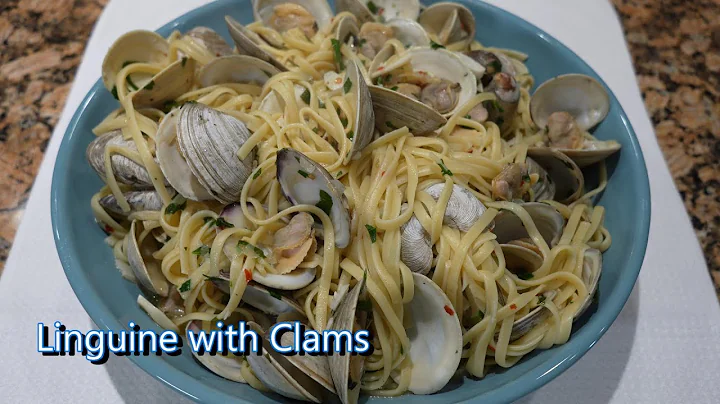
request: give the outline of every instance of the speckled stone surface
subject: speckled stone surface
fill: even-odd
[[[654,122],[658,139],[702,245],[720,297],[720,0],[612,0],[622,20],[648,113]],[[6,258],[51,132],[58,119],[92,27],[107,0],[1,0],[0,5],[0,95],[0,190],[0,270]]]

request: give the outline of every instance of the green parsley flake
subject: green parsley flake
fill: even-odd
[[[354,131],[350,130],[346,135],[347,135],[347,138],[352,140],[354,136]]]
[[[331,41],[333,49],[335,61],[341,71],[345,69],[345,67],[342,56],[341,48],[341,44],[338,40],[333,38]]]
[[[443,175],[453,176],[453,174],[445,165],[444,161],[441,159],[437,164],[440,166],[442,175],[445,176]]]
[[[209,227],[211,227],[215,225],[215,219],[211,217],[204,217],[203,219],[205,224],[206,224],[210,223]]]
[[[155,84],[153,80],[149,81],[144,87],[144,89],[151,90],[153,89]]]
[[[255,255],[261,258],[266,258],[266,256],[263,250],[258,247],[251,244],[245,241],[242,240],[241,239],[236,247],[236,250],[241,253],[246,253],[247,249],[248,249],[252,250]]]
[[[387,127],[391,129],[391,130],[395,130],[398,128],[396,127],[391,123],[393,122],[387,121],[385,123]]]
[[[218,277],[210,276],[203,274],[204,277],[208,280],[214,282],[226,282],[226,280],[222,278]]]
[[[498,60],[494,60],[490,65],[491,68],[494,69],[495,72],[500,72],[502,69],[502,65],[500,61]]]
[[[298,174],[299,174],[305,178],[307,178],[311,175],[310,174],[303,170],[298,170]]]
[[[185,67],[188,58],[187,57],[183,57],[181,61],[181,66],[184,67]]]
[[[377,5],[372,1],[368,1],[367,3],[367,7],[370,11],[371,13],[376,14],[378,13],[379,9]]]
[[[349,93],[351,89],[353,84],[350,78],[347,78],[343,86],[343,89],[345,94]]]
[[[183,283],[179,289],[180,292],[186,292],[190,290],[191,288],[191,280],[189,279]]]
[[[477,314],[470,319],[476,323],[477,323],[483,320],[485,315],[484,314],[483,312],[479,310]]]
[[[210,252],[210,247],[206,245],[203,245],[192,251],[193,256],[194,255],[203,256],[209,254]]]
[[[546,296],[544,295],[539,295],[538,298],[538,304],[540,305],[545,304],[546,298]]]
[[[377,239],[377,230],[375,227],[368,224],[365,225],[365,226],[368,232],[372,243],[375,243]]]
[[[521,272],[516,275],[519,279],[524,280],[528,280],[533,278],[534,276],[532,273],[528,272]]]
[[[398,86],[394,86],[390,89],[393,91],[397,91],[399,88]]]
[[[278,300],[282,300],[282,296],[281,294],[277,292],[272,290],[268,290],[269,294],[274,298]]]
[[[316,206],[322,210],[329,216],[330,216],[333,203],[332,197],[326,192],[324,190],[320,190],[319,192],[320,200],[315,206]]]
[[[340,121],[343,127],[346,127],[348,124],[348,119],[346,118],[340,118]]]
[[[311,94],[309,90],[307,89],[306,88],[302,94],[301,93],[301,98],[303,101],[304,102],[309,105],[310,104]]]
[[[232,228],[236,227],[232,223],[228,222],[222,217],[218,217],[215,222],[215,225],[222,230],[226,229],[227,228]]]
[[[340,171],[336,174],[336,178],[340,178],[343,174],[343,173],[344,172]]]
[[[254,174],[252,178],[255,179],[256,179],[260,176],[262,171],[261,168],[258,168]]]
[[[129,75],[126,77],[126,81],[127,83],[129,88],[134,91],[139,89],[134,83],[131,79]]]
[[[445,49],[445,46],[439,44],[434,42],[432,40],[430,45],[432,49]]]
[[[112,87],[111,93],[116,100],[120,100],[119,99],[117,91],[117,87],[115,86]]]
[[[173,202],[168,205],[165,211],[165,214],[171,215],[179,211],[181,211],[185,209],[187,205],[187,201],[184,201],[182,204],[178,204]]]

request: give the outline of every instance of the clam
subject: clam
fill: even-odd
[[[202,365],[215,374],[229,380],[242,383],[247,383],[241,373],[242,364],[244,359],[233,354],[225,355],[207,355],[209,354],[200,355],[196,352],[191,350],[195,359],[199,361]],[[198,334],[201,331],[200,321],[189,321],[186,326],[186,335],[190,333]]]
[[[418,101],[403,95],[396,91],[382,87],[372,85],[369,89],[371,96],[375,119],[375,126],[384,133],[390,132],[398,128],[406,126],[411,133],[418,135],[426,134],[433,132],[447,123],[447,119],[432,108]]]
[[[486,90],[494,93],[498,101],[489,107],[489,119],[495,122],[500,127],[501,132],[505,132],[512,124],[514,118],[519,104],[520,96],[520,92],[518,84],[513,76],[503,72],[501,72],[494,75]]]
[[[330,369],[336,392],[343,404],[357,403],[361,387],[361,380],[364,370],[364,357],[359,355],[351,355],[346,353],[343,355],[335,354],[328,357]],[[353,332],[366,328],[367,313],[358,309],[358,301],[366,298],[365,277],[363,280],[358,282],[349,293],[347,293],[333,313],[327,325],[328,329],[340,331],[347,330]]]
[[[344,248],[349,244],[351,236],[350,231],[350,218],[347,200],[344,194],[344,186],[327,172],[322,166],[298,151],[286,148],[278,151],[276,160],[277,176],[284,196],[294,205],[302,204],[317,206],[328,214],[333,224],[336,247]]]
[[[414,289],[413,300],[405,306],[411,324],[407,327],[407,334],[410,340],[410,349],[407,354],[412,364],[412,370],[408,390],[415,394],[431,394],[437,392],[445,386],[455,373],[460,363],[462,354],[462,331],[459,319],[450,301],[441,288],[428,278],[418,273],[413,273]]]
[[[130,207],[130,212],[124,212],[114,195],[110,194],[103,197],[98,201],[101,206],[112,215],[116,217],[127,217],[131,212],[148,211],[160,211],[165,203],[157,192],[153,190],[147,190],[145,191],[130,191],[123,194]]]
[[[598,125],[607,116],[610,106],[609,96],[603,85],[591,77],[579,74],[569,74],[556,77],[541,84],[534,93],[530,102],[530,110],[533,121],[540,128],[545,129],[548,140],[548,146],[559,149],[575,161],[581,168],[603,160],[620,149],[620,144],[614,141],[603,141],[586,139],[583,133]]]
[[[330,24],[333,17],[333,13],[328,3],[324,0],[253,0],[253,10],[256,21],[262,21],[265,26],[272,28],[281,33],[293,29],[300,29],[308,38],[312,38],[318,30],[321,30]]]
[[[113,146],[128,149],[137,153],[137,148],[133,140],[124,140],[121,130],[113,130],[99,136],[90,143],[86,150],[86,157],[91,166],[105,183],[105,151],[108,146]],[[111,159],[111,164],[113,175],[119,183],[129,185],[136,189],[153,189],[153,184],[150,175],[144,166],[120,154],[112,154]]]
[[[350,97],[350,104],[356,112],[353,125],[354,134],[352,137],[352,145],[350,151],[349,158],[346,157],[346,162],[359,158],[362,151],[372,140],[374,131],[375,118],[370,93],[359,67],[354,61],[347,62],[347,75],[343,87],[343,91]]]
[[[536,226],[538,231],[550,248],[554,247],[560,239],[565,224],[563,216],[553,207],[547,204],[536,202],[522,203],[522,206],[527,212]],[[492,231],[497,237],[496,241],[502,245],[507,244],[515,240],[525,239],[529,237],[528,233],[520,218],[511,211],[505,210],[501,210],[496,216],[494,220],[496,225]]]
[[[271,114],[284,114],[286,104],[284,98],[279,95],[275,90],[271,90],[260,102],[259,110]],[[307,91],[306,88],[299,84],[295,84],[294,87],[295,101],[299,108],[306,105],[303,99],[303,94]]]
[[[335,5],[338,13],[343,12],[349,12],[356,16],[360,23],[373,22],[382,22],[397,18],[401,18],[411,20],[416,20],[420,12],[420,4],[418,0],[375,0],[368,2],[361,0],[336,0]]]
[[[276,67],[279,71],[288,71],[287,67],[281,62],[268,52],[261,47],[269,45],[259,36],[231,17],[226,15],[225,19],[230,35],[235,43],[238,53],[242,55],[246,55],[254,57],[269,63]]]
[[[296,313],[305,316],[303,308],[293,299],[280,293],[271,290],[255,282],[249,282],[242,297],[242,301],[264,313],[275,316],[285,313]],[[227,294],[231,293],[229,272],[221,271],[218,276],[209,278],[217,288]]]
[[[473,50],[463,53],[466,57],[484,68],[484,74],[479,77],[483,85],[488,85],[494,76],[498,73],[502,72],[514,76],[517,74],[514,66],[508,57],[498,52],[496,53],[485,50]]]
[[[430,236],[425,230],[420,222],[414,214],[407,223],[402,225],[401,230],[401,260],[411,271],[425,275],[429,272],[432,266],[433,257],[432,246]],[[407,209],[407,203],[402,206],[403,211]]]
[[[384,23],[368,22],[363,24],[359,32],[359,49],[361,54],[370,59],[374,59],[389,39],[395,38],[401,42],[407,47],[420,46],[429,46],[430,40],[425,31],[416,21],[403,18],[395,18]]]
[[[236,152],[251,135],[244,123],[229,115],[225,114],[199,103],[189,103],[165,117],[158,130],[157,156],[161,167],[169,182],[180,194],[189,199],[198,200],[216,199],[221,202],[228,203],[238,199],[243,185],[251,173],[255,152],[250,153],[242,160],[238,159]]]
[[[559,151],[548,148],[540,147],[530,147],[527,152],[528,160],[528,173],[538,172],[541,178],[547,178],[548,182],[552,182],[552,186],[548,184],[541,184],[536,188],[536,192],[534,200],[547,199],[552,199],[566,204],[575,201],[580,197],[584,190],[584,177],[582,172],[575,162],[564,154]],[[540,166],[544,172],[537,169]],[[554,191],[551,196],[550,191]]]
[[[331,374],[328,357],[320,355],[292,355],[285,357],[291,364],[318,383],[330,392],[334,394],[336,393]],[[281,343],[284,347],[293,345],[295,335],[293,331],[286,331],[281,337]]]
[[[185,35],[201,46],[217,57],[225,56],[232,54],[232,49],[226,41],[217,32],[210,28],[202,26],[197,26],[190,30]]]
[[[446,225],[464,232],[468,231],[482,215],[486,211],[486,207],[482,203],[471,191],[464,187],[453,183],[452,191],[446,207],[443,222]],[[433,199],[437,200],[444,189],[445,183],[439,183],[424,189]]]
[[[260,59],[244,55],[230,55],[217,58],[206,65],[199,71],[198,78],[201,86],[204,87],[227,83],[250,83],[262,86],[274,75],[281,72],[272,65]]]
[[[250,322],[249,326],[258,333],[262,344],[261,355],[252,354],[246,357],[251,368],[256,377],[267,387],[276,393],[288,398],[304,401],[308,401],[320,403],[326,395],[324,387],[319,383],[290,363],[286,357],[276,352],[271,346],[264,332],[257,324]]]
[[[434,4],[423,11],[418,17],[418,21],[430,35],[432,39],[439,44],[460,49],[465,49],[474,40],[475,32],[475,19],[471,11],[461,4],[448,2],[442,2]]]
[[[596,249],[590,248],[585,250],[583,258],[583,268],[581,277],[588,290],[588,295],[574,317],[574,319],[578,319],[591,305],[593,298],[597,291],[602,270],[602,253]]]
[[[526,334],[536,326],[545,320],[551,313],[543,304],[539,304],[523,317],[514,322],[511,330],[510,341],[514,341],[520,338]],[[558,294],[555,290],[541,294],[543,301],[551,300]]]
[[[253,271],[253,279],[257,282],[268,287],[283,290],[287,290],[291,291],[301,289],[311,283],[315,280],[316,272],[315,268],[299,268],[289,273],[280,275],[268,273],[262,274],[257,271]]]
[[[131,224],[130,232],[127,236],[125,249],[129,264],[136,278],[140,283],[144,287],[151,292],[164,297],[168,295],[169,288],[169,284],[162,272],[160,266],[160,262],[151,256],[159,249],[157,241],[149,233],[145,234],[142,221],[134,220]]]

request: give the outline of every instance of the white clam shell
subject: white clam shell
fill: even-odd
[[[230,354],[226,356],[218,354],[219,355],[210,355],[206,354],[202,355],[198,355],[197,352],[191,350],[194,356],[202,365],[215,374],[227,379],[230,380],[241,383],[247,383],[241,373],[242,364],[244,360],[240,357]],[[191,332],[197,334],[201,329],[197,321],[191,321],[187,323],[186,329],[186,333]]]
[[[368,87],[361,73],[360,67],[353,61],[348,61],[347,66],[347,75],[344,86],[350,81],[350,89],[348,93],[351,100],[351,105],[356,112],[353,127],[354,134],[352,140],[352,144],[349,157],[345,158],[347,164],[351,158],[354,160],[360,157],[362,150],[372,141],[374,132],[375,116],[372,104],[371,95]]]
[[[253,271],[253,280],[260,284],[264,285],[268,287],[283,290],[299,290],[313,282],[315,280],[316,272],[315,268],[298,268],[289,273],[281,275],[275,274],[262,274],[257,271]]]
[[[184,58],[174,62],[158,73],[145,83],[141,81],[136,84],[141,88],[132,94],[132,98],[133,104],[137,107],[158,107],[162,106],[169,101],[172,101],[192,89],[195,69],[195,61],[190,58]]]
[[[165,38],[154,32],[143,30],[134,30],[123,35],[116,40],[105,55],[102,66],[102,80],[107,90],[110,91],[115,87],[115,80],[118,72],[122,69],[124,64],[128,62],[139,62],[159,64],[164,63],[167,58],[169,50],[169,45]],[[144,81],[149,81],[150,77],[146,77]]]
[[[334,15],[327,1],[323,0],[252,0],[254,16],[256,21],[262,21],[266,26],[270,26],[269,21],[274,12],[275,6],[287,3],[291,3],[299,5],[306,9],[315,19],[319,29],[322,29],[330,24]]]
[[[131,212],[146,211],[160,211],[165,203],[157,192],[153,190],[147,190],[145,191],[130,191],[123,194],[127,201],[130,207],[130,212],[125,212],[123,211],[114,195],[110,194],[103,197],[98,201],[101,206],[112,215],[123,217],[127,217]]]
[[[451,45],[456,46],[460,49],[464,49],[474,40],[475,32],[475,19],[471,11],[461,4],[449,2],[443,2],[434,4],[423,11],[418,17],[418,21],[425,29],[429,33],[435,36],[441,45]]]
[[[223,203],[228,203],[238,200],[243,186],[251,173],[255,156],[254,150],[242,160],[237,157],[237,152],[244,143],[250,138],[251,134],[243,122],[229,115],[225,114],[199,103],[184,104],[179,112],[177,128],[177,138],[179,147],[190,169],[201,185],[212,194],[214,198]]]
[[[542,147],[529,147],[527,155],[546,171],[548,176],[555,185],[555,194],[553,199],[562,203],[570,203],[578,199],[582,194],[584,190],[584,176],[582,172],[575,162],[567,156],[559,151],[553,149]]]
[[[486,207],[482,203],[470,190],[457,184],[453,184],[453,189],[445,210],[443,222],[444,224],[464,232],[467,232],[482,215],[486,211]],[[444,189],[445,183],[439,183],[426,188],[425,192],[429,194],[433,199],[437,200]]]
[[[129,149],[137,152],[137,148],[133,140],[127,140],[123,139],[122,130],[115,130],[100,135],[89,144],[86,150],[86,157],[91,166],[103,181],[106,181],[105,174],[105,150],[107,146],[115,146]],[[153,188],[152,182],[149,174],[145,167],[122,155],[114,153],[111,157],[111,164],[113,173],[117,181],[123,184],[130,185],[136,189],[149,189]]]
[[[563,111],[570,113],[582,130],[588,130],[600,123],[608,115],[610,104],[609,96],[603,85],[593,78],[582,74],[566,74],[551,79],[541,84],[532,95],[530,103],[530,110],[533,121],[540,128],[544,128],[547,124],[547,119],[552,113]]]
[[[232,54],[232,49],[228,43],[217,32],[210,28],[202,26],[197,26],[190,30],[185,35],[212,53],[214,56],[219,57]]]
[[[420,222],[414,214],[408,222],[402,225],[401,230],[401,260],[412,272],[416,272],[424,275],[428,273],[432,266],[433,254],[430,236],[425,230]],[[406,203],[402,209],[403,211],[407,209]]]
[[[158,248],[157,242],[153,236],[149,234],[141,240],[137,240],[144,228],[141,221],[135,220],[131,223],[130,233],[127,235],[125,249],[129,264],[136,278],[140,283],[144,287],[151,292],[164,297],[168,295],[169,289],[169,284],[161,270],[160,263],[151,256]]]
[[[274,75],[281,72],[272,65],[262,60],[250,56],[242,55],[230,55],[217,58],[206,65],[199,71],[198,78],[201,86],[206,87],[226,83],[250,83],[262,86]]]
[[[533,202],[521,204],[535,224],[538,231],[551,249],[559,242],[562,235],[563,229],[565,224],[563,216],[553,207],[545,203]],[[497,242],[501,244],[506,244],[512,241],[529,237],[527,230],[518,216],[515,215],[512,211],[502,210],[494,217],[495,225],[493,232],[497,237]]]
[[[158,128],[156,139],[156,153],[159,165],[168,182],[179,194],[188,199],[199,201],[213,199],[212,194],[202,186],[193,173],[179,147],[177,137],[177,127],[179,110],[175,109],[165,116]]]
[[[265,50],[261,48],[261,45],[267,45],[264,40],[230,16],[225,16],[226,25],[231,36],[236,45],[237,50],[239,54],[251,56],[267,62],[271,64],[281,71],[288,71],[287,67],[281,62]]]
[[[361,0],[335,0],[335,6],[338,13],[345,11],[349,12],[355,15],[360,23],[380,21],[382,20],[387,21],[397,18],[402,18],[412,20],[416,20],[420,12],[420,2],[417,0],[372,0],[378,10],[383,9],[381,15],[374,14],[367,6],[367,1]]]
[[[321,355],[294,355],[287,356],[287,360],[294,366],[317,382],[322,386],[335,395],[335,391],[330,370],[328,357]],[[281,338],[281,344],[284,346],[290,346],[294,344],[293,340],[295,335],[293,331],[286,331]]]
[[[414,20],[406,18],[394,18],[387,21],[384,25],[391,27],[393,30],[394,37],[400,41],[403,45],[417,46],[421,47],[430,45],[430,39],[426,32],[420,24]]]
[[[602,254],[599,250],[590,248],[585,251],[583,258],[583,265],[582,278],[588,290],[588,295],[580,308],[574,317],[574,319],[578,319],[589,308],[596,293],[599,285],[600,276],[602,272]]]
[[[407,329],[407,333],[410,340],[410,350],[408,354],[413,366],[408,390],[415,394],[432,394],[443,388],[453,376],[459,366],[462,354],[462,331],[459,319],[450,301],[440,287],[423,275],[413,272],[414,287],[415,287],[413,300],[405,306],[412,323]]]

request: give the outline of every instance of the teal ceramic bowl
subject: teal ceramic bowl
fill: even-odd
[[[476,400],[486,404],[512,401],[537,389],[566,370],[597,342],[616,318],[630,294],[639,272],[647,244],[650,215],[650,198],[648,178],[640,146],[627,117],[612,94],[610,114],[594,133],[601,139],[613,138],[622,144],[622,151],[609,161],[610,182],[598,202],[606,208],[606,225],[613,237],[613,245],[605,254],[598,304],[577,324],[568,343],[529,355],[512,368],[493,372],[481,380],[466,379],[455,382],[440,393],[429,396],[405,396],[393,399],[394,403],[417,401],[440,403]],[[118,105],[99,80],[87,95],[75,114],[62,141],[54,172],[51,195],[52,220],[57,250],[68,279],[79,299],[95,323],[102,329],[123,330],[131,319],[145,329],[161,330],[135,303],[139,290],[136,285],[122,279],[115,267],[111,251],[103,242],[104,235],[95,223],[89,204],[90,198],[103,184],[85,160],[85,149],[93,137],[91,129]],[[538,84],[561,73],[582,73],[600,79],[594,71],[574,53],[542,30],[515,16],[488,4],[468,0],[460,1],[472,10],[477,20],[477,39],[489,45],[516,49],[530,55],[528,65]],[[186,348],[180,356],[132,356],[128,357],[149,374],[196,401],[216,403],[282,401],[282,397],[257,391],[246,385],[227,381],[202,368]],[[224,25],[223,15],[231,15],[245,24],[252,21],[250,1],[221,0],[192,11],[160,28],[158,32],[166,37],[174,30],[185,31],[199,25],[211,27],[231,41]],[[382,401],[378,397],[369,401]]]

